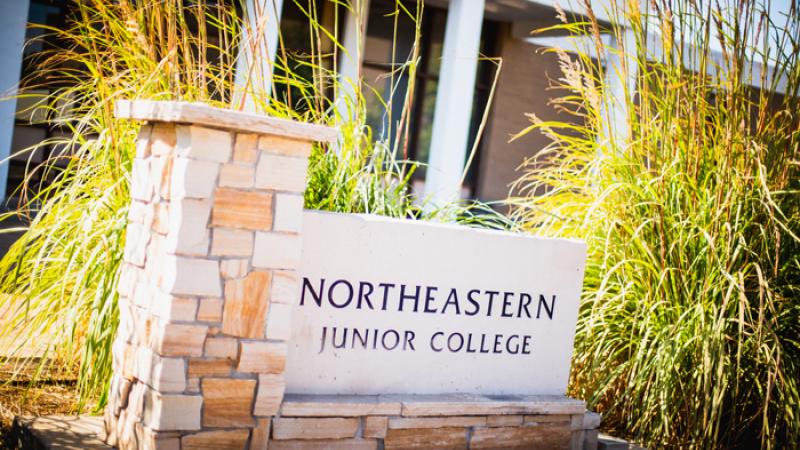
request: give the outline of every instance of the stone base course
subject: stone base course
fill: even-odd
[[[597,448],[597,430],[599,415],[585,411],[584,403],[564,397],[506,396],[501,400],[485,396],[469,395],[427,395],[335,396],[286,394],[278,416],[273,418],[269,449],[420,449],[554,449],[593,450]],[[448,415],[457,410],[459,415]]]
[[[17,416],[7,440],[13,448],[37,448],[67,450],[112,450],[111,446],[103,442],[103,418],[94,416],[50,416],[28,417]],[[368,439],[365,427],[362,438],[330,440],[274,440],[268,444],[270,424],[270,419],[259,419],[259,423],[252,431],[249,444],[251,449],[265,449],[269,444],[269,449],[361,449],[365,448],[374,449],[378,444],[374,439]],[[221,433],[213,434],[191,433],[186,435],[186,444],[184,448],[226,448],[229,442],[236,446],[238,436],[243,436],[242,429],[234,433]],[[639,446],[607,435],[598,435],[596,430],[585,430],[586,436],[584,447],[601,450],[647,450]],[[181,436],[177,433],[162,432],[157,434],[145,433],[141,449],[160,448],[175,450],[181,448]],[[362,418],[365,424],[386,418],[378,416],[369,416]],[[599,414],[588,413],[586,417],[599,421]],[[574,439],[577,432],[573,432]]]

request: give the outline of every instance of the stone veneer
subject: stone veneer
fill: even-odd
[[[583,402],[563,397],[531,396],[429,395],[335,396],[286,394],[278,416],[271,419],[271,436],[268,446],[270,450],[328,449],[332,450],[457,449],[552,449],[593,450],[597,448],[599,415],[586,412]]]
[[[298,291],[296,274],[301,252],[300,232],[307,167],[312,141],[329,141],[335,138],[335,129],[185,103],[137,101],[116,104],[117,117],[143,120],[131,174],[127,237],[119,283],[120,324],[113,347],[113,375],[106,412],[106,441],[123,449],[139,448],[264,448],[272,416],[278,412],[284,392],[283,374],[289,337],[291,305]]]
[[[331,396],[285,395],[284,375],[292,305],[299,293],[296,274],[300,259],[302,212],[308,158],[313,141],[332,141],[337,137],[334,129],[188,103],[138,101],[117,103],[117,117],[143,120],[131,176],[131,196],[124,261],[119,280],[120,325],[113,347],[113,375],[105,417],[105,441],[122,449],[268,449],[545,448],[596,449],[598,415],[586,413],[584,403],[564,397],[537,397],[448,395],[392,396]]]

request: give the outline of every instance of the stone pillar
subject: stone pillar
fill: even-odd
[[[105,416],[106,440],[122,449],[148,448],[266,448],[271,417],[277,413],[284,395],[283,374],[290,331],[290,306],[298,294],[296,272],[300,260],[303,199],[308,158],[313,141],[335,140],[335,129],[187,103],[138,101],[117,103],[117,117],[146,121],[139,136],[131,176],[131,202],[124,258],[119,281],[120,324],[113,347],[114,372]]]

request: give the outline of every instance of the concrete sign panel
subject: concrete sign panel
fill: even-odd
[[[303,219],[303,247],[298,287],[301,291],[292,312],[292,330],[286,368],[287,393],[342,394],[431,394],[452,393],[541,395],[564,395],[567,384],[586,254],[585,244],[573,240],[549,239],[457,226],[378,217],[305,211]]]

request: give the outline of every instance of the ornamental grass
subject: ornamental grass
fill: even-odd
[[[544,122],[533,116],[526,132],[541,132],[553,139],[551,145],[526,162],[510,199],[514,217],[534,234],[585,239],[589,252],[573,360],[570,392],[604,414],[604,426],[653,448],[797,448],[800,444],[800,104],[800,14],[794,1],[786,14],[769,14],[764,3],[750,0],[725,4],[689,0],[657,1],[617,6],[624,12],[611,15],[611,23],[599,20],[587,2],[584,17],[564,19],[564,24],[548,31],[570,35],[575,48],[558,50],[562,72],[554,84],[566,93],[552,102],[570,119],[560,122]]]

